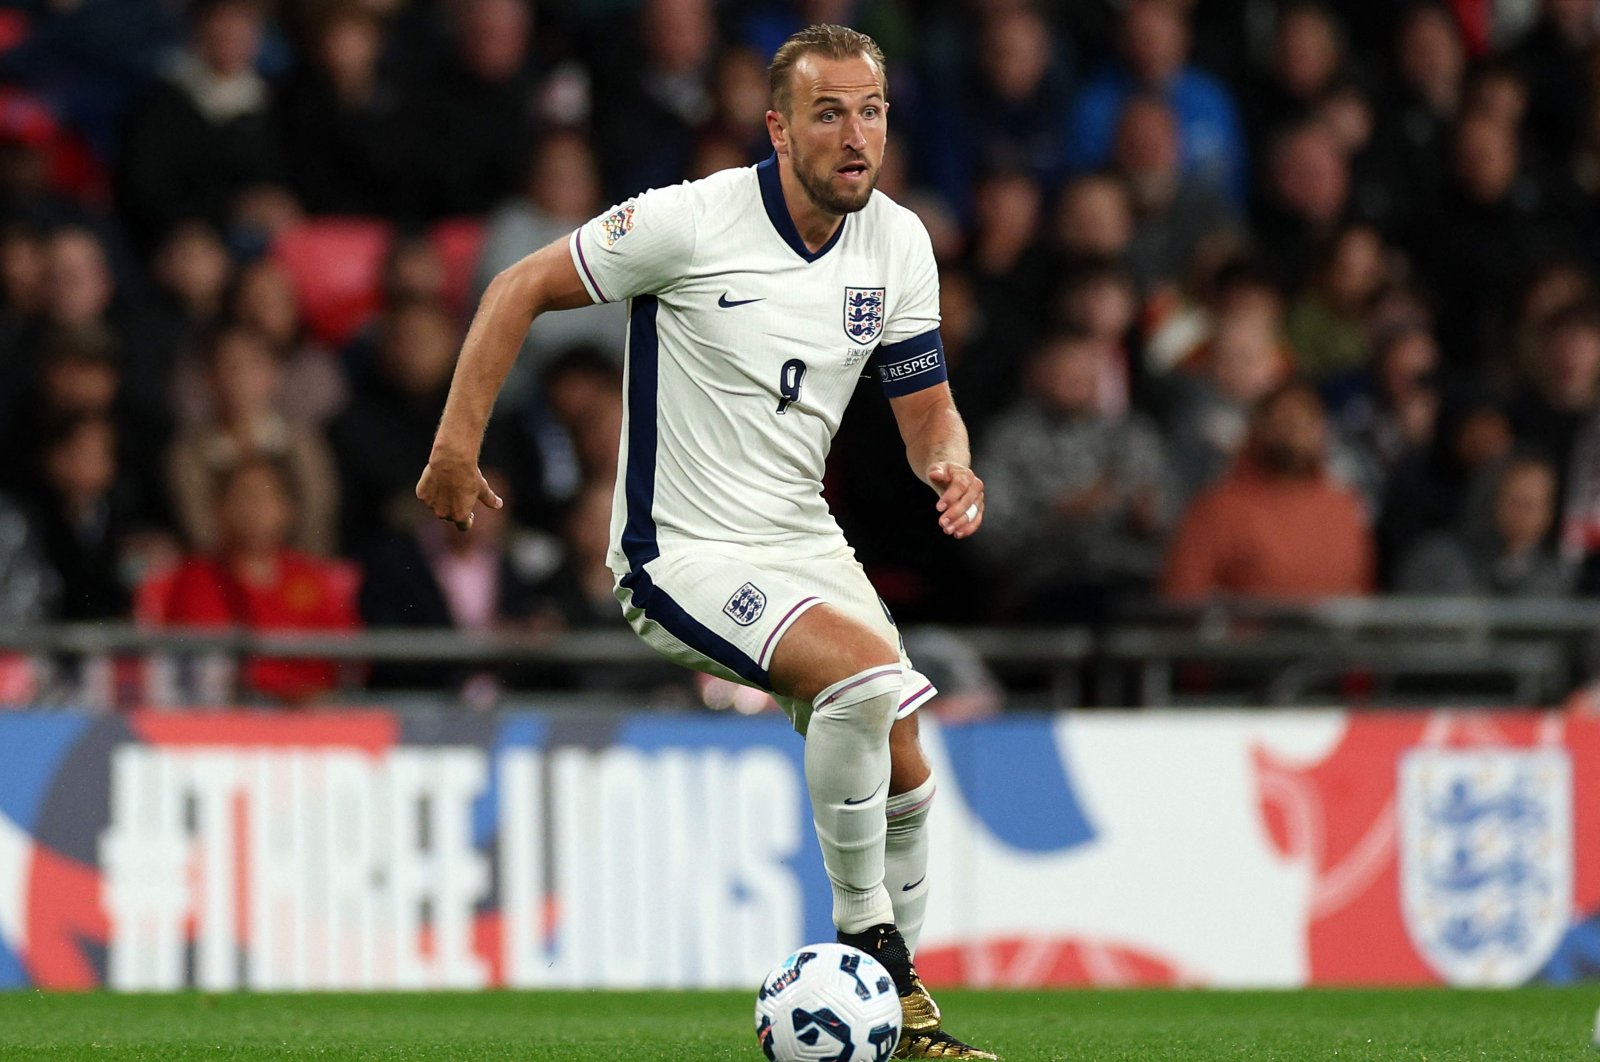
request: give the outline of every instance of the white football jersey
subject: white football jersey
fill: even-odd
[[[844,546],[844,539],[821,495],[826,455],[858,380],[871,367],[890,396],[908,394],[947,379],[938,329],[938,278],[930,241],[917,216],[875,191],[865,208],[846,217],[830,243],[813,253],[802,242],[786,209],[775,156],[754,167],[723,171],[705,179],[643,193],[577,229],[568,240],[572,259],[591,297],[600,302],[631,301],[626,363],[624,427],[612,520],[610,564],[618,572],[634,570],[663,554],[709,545],[777,549],[790,556],[824,554]]]

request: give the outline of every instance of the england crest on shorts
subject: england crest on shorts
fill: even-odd
[[[844,328],[847,334],[855,343],[863,345],[875,342],[883,331],[886,288],[865,288],[847,287],[845,291],[844,310]]]
[[[1566,750],[1477,750],[1417,749],[1401,759],[1398,802],[1401,903],[1406,929],[1419,952],[1443,979],[1455,985],[1510,986],[1525,982],[1543,967],[1568,930],[1573,888],[1572,767]]]
[[[764,593],[747,581],[737,590],[723,607],[723,612],[741,626],[748,626],[757,620],[764,612],[767,601]]]

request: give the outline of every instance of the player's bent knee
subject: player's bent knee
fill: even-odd
[[[846,679],[880,667],[899,667],[900,655],[877,633],[831,606],[819,605],[807,611],[783,634],[774,652],[769,672],[774,690],[783,695],[814,702],[823,691]]]
[[[828,718],[846,721],[854,727],[879,733],[886,737],[894,721],[903,680],[903,672],[898,664],[872,666],[820,690],[813,703],[813,718]]]

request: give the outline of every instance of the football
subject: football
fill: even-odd
[[[885,968],[872,957],[857,949],[837,943],[807,945],[786,958],[766,976],[758,993],[755,1011],[756,1037],[767,1059],[779,1062],[879,1062],[889,1059],[899,1041],[902,1011],[893,981]]]

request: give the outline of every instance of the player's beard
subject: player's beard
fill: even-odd
[[[795,173],[802,187],[813,203],[832,214],[842,215],[859,211],[865,207],[875,188],[879,171],[862,155],[858,160],[868,166],[867,177],[852,194],[842,194],[830,183],[836,169],[830,168],[814,174],[802,159],[795,157]]]

